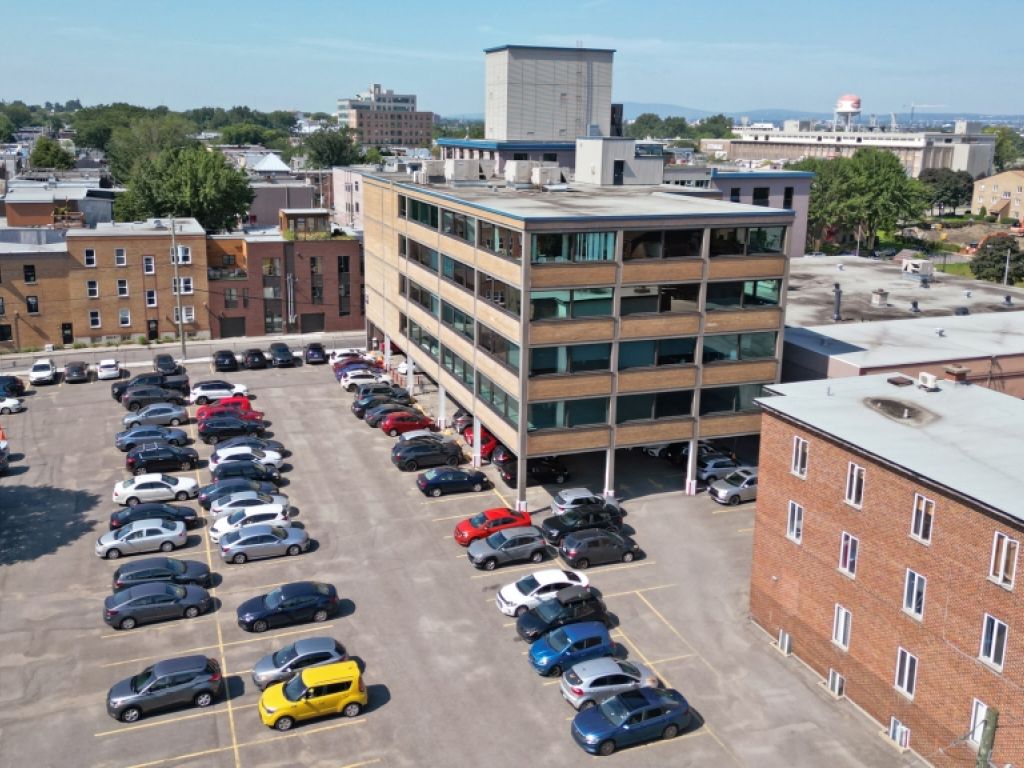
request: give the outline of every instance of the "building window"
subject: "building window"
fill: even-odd
[[[6,315],[5,314],[5,301],[4,297],[0,297],[0,316]]]
[[[195,319],[195,313],[194,306],[188,305],[180,307],[182,311],[183,322],[186,324],[194,323]],[[173,321],[175,324],[179,323],[179,314],[177,305],[173,309]]]
[[[837,698],[843,698],[845,691],[845,677],[836,670],[830,667],[828,674],[827,683],[828,690]]]
[[[895,687],[902,692],[909,698],[913,698],[916,686],[917,658],[905,649],[900,646],[897,656]]]
[[[144,255],[143,258],[143,270],[144,274],[155,274],[155,260],[154,256],[150,255]]]
[[[914,506],[912,520],[911,536],[916,539],[924,543],[930,543],[931,539],[935,502],[920,494],[915,494]]]
[[[190,246],[178,245],[177,250],[178,257],[176,262],[180,265],[190,264],[192,263]]]
[[[87,288],[87,298],[98,298],[99,296],[98,281],[93,280],[89,280],[86,284]]]
[[[788,505],[787,524],[787,537],[798,544],[802,543],[803,522],[804,516],[804,509],[801,505],[794,501],[790,500]]]
[[[702,258],[703,229],[686,229],[682,230],[626,231],[623,235],[623,260],[674,258]]]
[[[9,324],[0,324],[0,342],[8,342],[13,340],[12,332],[12,326]]]
[[[145,291],[146,306],[150,308],[157,307],[157,291],[150,289]]]
[[[339,316],[347,316],[351,314],[351,284],[350,259],[348,255],[338,256],[339,301]],[[247,306],[247,299],[243,290],[243,306]]]
[[[468,314],[448,303],[442,300],[441,311],[441,321],[471,342],[475,342],[474,329],[474,321],[472,315]]]
[[[96,267],[96,257],[94,249],[84,249],[84,266],[92,268]]]
[[[841,549],[839,559],[839,570],[847,575],[851,577],[855,577],[856,573],[859,542],[857,538],[848,533],[843,532],[841,538]]]
[[[233,309],[238,307],[238,290],[235,288],[226,288],[223,293],[224,303],[224,307],[227,309]]]
[[[474,386],[474,374],[472,364],[468,363],[447,347],[441,346],[441,365],[472,392]]]
[[[850,639],[852,623],[852,613],[838,603],[835,605],[832,635],[832,642],[845,650],[848,650]]]
[[[439,210],[437,206],[429,204],[413,198],[409,198],[406,207],[407,213],[407,218],[431,229],[437,230],[439,225]],[[401,216],[403,207],[400,203],[399,214]]]
[[[518,400],[493,383],[489,378],[478,372],[476,379],[478,397],[507,422],[518,429],[519,407]]]
[[[730,190],[730,201],[732,202],[739,203],[741,199],[741,192],[740,188],[736,187],[732,187]]]
[[[754,187],[752,195],[752,205],[767,207],[770,205],[770,187]]]
[[[275,257],[264,257],[262,261],[262,272],[265,277],[280,277],[280,259]]]
[[[592,425],[607,424],[609,398],[603,397],[529,404],[528,409],[528,429],[546,429],[569,428]]]
[[[119,325],[122,327],[129,327],[131,324],[131,318],[130,311],[127,307],[119,310]]]
[[[431,292],[411,280],[400,280],[400,287],[403,281],[406,287],[404,292],[410,301],[416,304],[437,318],[440,313],[440,300]]]
[[[613,311],[614,288],[592,288],[534,291],[530,293],[531,320],[542,320],[573,319],[597,316],[611,316]]]
[[[781,206],[785,209],[793,209],[794,187],[784,187],[783,206]]]
[[[33,296],[29,295],[31,296],[26,296],[26,306],[28,314],[38,314],[40,310],[39,307],[39,301],[37,296]]]
[[[89,328],[101,328],[101,316],[99,310],[89,310]]]
[[[711,237],[709,247],[709,256],[713,258],[721,256],[739,256],[759,254],[782,254],[785,241],[786,228],[782,226],[758,226],[754,227],[736,227],[711,229]]]
[[[636,368],[685,364],[692,364],[695,359],[696,338],[692,337],[680,337],[682,338],[620,342],[619,346],[618,369],[620,371]]]
[[[480,299],[518,318],[520,314],[522,293],[519,289],[479,271],[477,278],[477,294]]]
[[[475,270],[471,267],[453,259],[445,254],[443,261],[443,276],[449,280],[471,292],[475,291]]]
[[[120,297],[125,297],[129,296],[129,292],[128,281],[125,279],[118,279],[117,282],[117,295]]]
[[[1001,671],[1004,661],[1008,629],[1007,624],[987,613],[984,615],[981,649],[978,657]]]
[[[610,366],[611,343],[598,343],[566,346],[534,348],[530,350],[530,376],[536,376],[601,371],[608,371]]]
[[[36,271],[34,265],[23,265],[23,272],[24,282],[28,284],[34,284],[36,281]]]
[[[775,278],[737,282],[708,283],[706,290],[706,306],[709,311],[747,309],[778,306],[780,300],[781,282]]]
[[[910,569],[907,569],[906,574],[903,607],[905,612],[918,619],[923,619],[923,614],[926,590],[926,578]]]
[[[809,441],[799,437],[794,437],[791,464],[791,473],[803,479],[807,477],[809,447]]]
[[[993,547],[989,577],[994,582],[1007,589],[1012,589],[1014,584],[1019,545],[1018,541],[1009,537],[997,531],[994,536]]]
[[[702,363],[706,364],[722,361],[744,361],[775,358],[776,349],[777,331],[738,334],[709,335],[704,337],[704,342],[702,356]]]
[[[477,247],[503,257],[518,261],[522,259],[522,234],[484,220],[479,220],[477,230]]]
[[[969,734],[967,739],[975,745],[980,745],[987,715],[987,705],[975,698],[973,699]]]
[[[578,232],[576,233],[562,233],[536,234],[532,236],[532,262],[537,263],[550,263],[612,261],[615,259],[616,240],[616,232]]]
[[[184,295],[191,294],[194,292],[193,287],[193,282],[191,277],[180,277],[181,290],[180,293]],[[178,288],[179,278],[172,278],[172,294],[179,294]]]
[[[420,264],[436,274],[438,270],[439,258],[438,252],[403,236],[399,236],[399,244],[400,254],[411,260]]]
[[[476,245],[476,218],[463,214],[445,210],[442,212],[441,227],[442,233],[449,236],[469,243],[472,245]]]
[[[494,359],[513,370],[518,371],[520,359],[520,347],[492,329],[478,322],[477,327],[477,346],[488,353]]]
[[[863,502],[865,472],[864,468],[852,462],[848,463],[848,471],[845,494],[845,502],[851,505],[860,508]]]
[[[631,395],[621,395],[617,397],[616,423],[621,424],[626,422],[677,417],[692,417],[693,391],[687,390]]]
[[[620,312],[622,316],[643,313],[695,312],[699,309],[700,284],[693,284],[625,286],[621,287]]]
[[[127,265],[127,261],[126,250],[123,248],[115,248],[115,267],[124,267]]]
[[[895,717],[891,717],[888,732],[888,738],[901,748],[909,748],[910,736],[910,729],[905,726]]]
[[[702,390],[700,402],[700,416],[718,413],[736,413],[757,412],[758,408],[755,399],[763,395],[763,384],[742,384],[742,385],[708,388]]]

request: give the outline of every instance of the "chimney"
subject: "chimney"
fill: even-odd
[[[968,383],[967,378],[971,370],[958,364],[955,364],[944,367],[945,375],[945,380],[957,384],[962,384],[966,385]]]

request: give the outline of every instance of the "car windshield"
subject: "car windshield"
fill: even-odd
[[[537,607],[536,611],[539,618],[546,622],[552,621],[561,613],[562,607],[560,603],[556,600],[549,600],[541,602]]]
[[[187,592],[186,588],[182,586],[170,585],[170,591],[174,596],[175,598],[180,600],[186,596]]]
[[[283,689],[283,693],[288,700],[294,702],[299,701],[303,696],[307,688],[302,681],[302,675],[297,675],[286,684]]]
[[[723,478],[724,482],[733,487],[739,487],[742,485],[746,478],[744,474],[739,472],[734,472]]]
[[[580,513],[575,511],[568,511],[560,518],[567,524],[574,524],[580,521]]]
[[[519,580],[515,585],[522,595],[527,596],[531,594],[540,586],[539,583],[535,577],[531,575]]]
[[[268,494],[264,493],[257,493],[255,498],[264,504],[273,503],[273,497]]]
[[[233,544],[238,541],[241,535],[238,531],[233,531],[225,534],[221,539],[222,543],[229,546]]]
[[[182,561],[168,557],[167,564],[168,570],[177,575],[185,574],[186,567]]]
[[[172,476],[166,475],[161,475],[160,478],[161,482],[173,486],[178,484],[178,479]]]
[[[228,523],[233,525],[237,525],[240,521],[244,519],[246,514],[246,510],[242,509],[235,512],[229,515],[228,519]]]
[[[130,681],[131,688],[133,692],[137,693],[141,691],[154,680],[153,667],[148,667],[140,673],[132,677]]]
[[[570,642],[564,630],[560,628],[555,630],[548,635],[547,640],[552,649],[558,652],[565,650],[568,646]]]
[[[114,538],[117,540],[121,540],[125,538],[129,533],[133,532],[134,527],[130,525],[117,529],[114,533]]]
[[[273,527],[271,530],[271,535],[272,535],[279,540],[283,540],[288,536],[286,529],[279,527]]]
[[[129,479],[122,481],[122,489],[128,489],[132,488],[135,484],[135,478],[129,478]]]
[[[423,474],[427,480],[433,481],[439,478],[441,474],[441,471],[437,469],[429,469]]]
[[[498,531],[489,536],[486,541],[491,547],[496,549],[502,546],[507,540],[507,538],[503,531]]]
[[[297,653],[294,644],[290,644],[273,654],[272,660],[275,666],[280,667],[297,657]]]
[[[32,366],[32,371],[45,371],[49,370],[49,364],[43,363],[38,363]]]
[[[554,503],[558,505],[566,505],[567,501],[566,497],[560,492],[553,498]]]
[[[612,724],[616,726],[620,725],[626,720],[629,715],[629,711],[622,703],[618,697],[612,697],[607,699],[598,706],[603,716]]]
[[[641,676],[638,668],[631,664],[627,662],[623,661],[619,661],[618,664],[620,668],[623,672],[636,678],[638,678]]]
[[[479,513],[471,518],[469,522],[474,527],[478,528],[484,524],[487,519],[485,513]]]
[[[269,593],[264,598],[264,604],[269,609],[276,609],[281,603],[283,599],[280,589],[276,589]]]

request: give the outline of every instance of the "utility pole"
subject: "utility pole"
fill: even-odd
[[[178,319],[178,331],[181,347],[182,364],[186,357],[186,343],[183,325],[184,325],[181,301],[182,287],[179,275],[179,256],[176,243],[176,220],[172,215],[171,222],[171,231],[172,243],[171,254],[174,277],[176,304]]]
[[[994,744],[995,735],[997,728],[999,715],[998,710],[994,707],[989,706],[986,710],[976,763],[976,768],[990,768],[990,759]]]
[[[1004,274],[1003,285],[1006,286],[1008,285],[1008,280],[1010,268],[1010,261],[1011,249],[1008,245],[1006,251],[1006,256]]]

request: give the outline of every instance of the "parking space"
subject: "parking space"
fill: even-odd
[[[556,680],[538,677],[525,658],[528,647],[493,603],[496,590],[539,566],[524,564],[477,572],[451,537],[455,522],[486,508],[515,502],[492,466],[483,469],[497,485],[482,492],[427,498],[416,489],[413,475],[390,467],[392,439],[351,416],[351,395],[340,390],[326,367],[305,366],[292,370],[245,371],[216,376],[246,384],[272,422],[270,433],[292,451],[284,488],[315,545],[302,556],[225,566],[202,528],[175,557],[206,561],[216,573],[216,610],[205,616],[119,631],[105,626],[100,615],[115,564],[94,557],[94,538],[107,529],[112,484],[125,477],[124,456],[111,445],[122,412],[105,382],[44,388],[26,398],[31,409],[3,421],[17,458],[0,485],[0,511],[5,532],[0,552],[0,690],[0,727],[8,759],[48,766],[73,764],[116,768],[162,766],[364,766],[589,764],[568,733],[573,710],[559,696]],[[689,699],[698,716],[690,730],[673,740],[624,751],[609,761],[634,766],[695,765],[892,765],[895,756],[875,735],[873,725],[829,698],[810,675],[795,670],[746,619],[752,506],[720,507],[705,497],[685,497],[681,475],[662,460],[624,451],[616,458],[620,494],[644,556],[633,562],[591,568],[588,575],[617,621],[612,634],[627,656],[647,664]],[[258,658],[303,636],[334,636],[363,667],[371,703],[358,718],[322,718],[279,734],[260,724],[250,670]],[[108,686],[160,659],[196,653],[220,659],[228,693],[208,709],[180,708],[124,725],[105,714]],[[308,579],[333,583],[344,603],[339,617],[250,635],[236,626],[235,609],[243,600],[287,582]],[[604,458],[567,457],[573,484],[601,489]],[[529,487],[529,510],[544,519],[555,487]],[[199,368],[188,371],[194,382],[211,376]],[[203,467],[192,474],[205,484],[209,474]],[[196,445],[205,460],[212,449]]]

